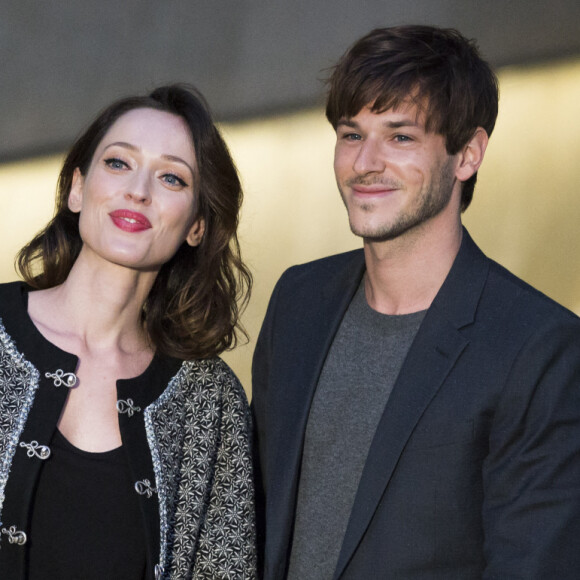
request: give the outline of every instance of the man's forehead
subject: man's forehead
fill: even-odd
[[[425,127],[426,121],[426,113],[424,107],[415,102],[408,100],[391,107],[384,109],[377,108],[374,102],[366,105],[361,110],[351,117],[344,116],[339,120],[338,125],[343,125],[350,126],[355,125],[361,120],[365,118],[380,118],[385,123],[392,125]]]

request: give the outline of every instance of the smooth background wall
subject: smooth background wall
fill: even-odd
[[[426,24],[457,28],[468,38],[476,38],[484,57],[495,67],[538,62],[580,54],[580,2],[576,0],[377,0],[210,0],[85,0],[74,2],[40,2],[36,0],[0,0],[0,161],[13,160],[63,151],[86,120],[86,115],[122,95],[143,92],[166,82],[191,82],[201,89],[219,118],[231,122],[322,105],[322,79],[351,42],[374,28],[407,24]]]
[[[479,177],[473,202],[463,220],[473,236],[486,253],[547,294],[580,314],[580,170],[580,60],[576,59],[535,67],[504,69],[500,71],[500,114]],[[222,129],[242,176],[245,194],[240,236],[244,255],[254,273],[255,285],[253,296],[243,320],[251,338],[250,343],[224,355],[250,393],[250,363],[255,342],[272,288],[282,271],[290,265],[361,246],[361,241],[350,233],[345,212],[336,189],[332,168],[334,135],[320,109],[263,120],[223,125]],[[17,251],[52,215],[55,186],[61,158],[57,156],[37,161],[0,166],[0,281],[14,280],[13,258]],[[87,112],[87,123],[97,110]]]

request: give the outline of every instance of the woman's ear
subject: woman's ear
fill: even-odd
[[[195,221],[190,230],[186,238],[186,242],[191,246],[194,247],[198,246],[201,242],[205,231],[205,220],[200,217]]]
[[[68,206],[70,210],[74,213],[78,213],[81,211],[82,203],[84,179],[78,167],[74,170],[71,187],[68,198]]]
[[[464,147],[459,156],[459,163],[456,169],[456,177],[461,181],[466,181],[477,172],[483,160],[489,139],[486,131],[482,127],[478,127],[469,141]]]

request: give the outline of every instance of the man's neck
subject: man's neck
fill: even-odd
[[[379,242],[365,241],[364,247],[366,264],[365,293],[369,306],[375,310],[387,314],[404,314],[426,310],[431,304],[449,272],[461,245],[462,233],[461,223],[459,218],[456,223],[445,229],[431,227],[428,223],[415,231],[409,232],[393,240]]]

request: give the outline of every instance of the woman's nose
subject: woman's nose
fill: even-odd
[[[137,176],[132,181],[130,188],[125,194],[125,199],[130,199],[138,203],[150,204],[151,200],[151,189],[149,179],[147,176]]]

